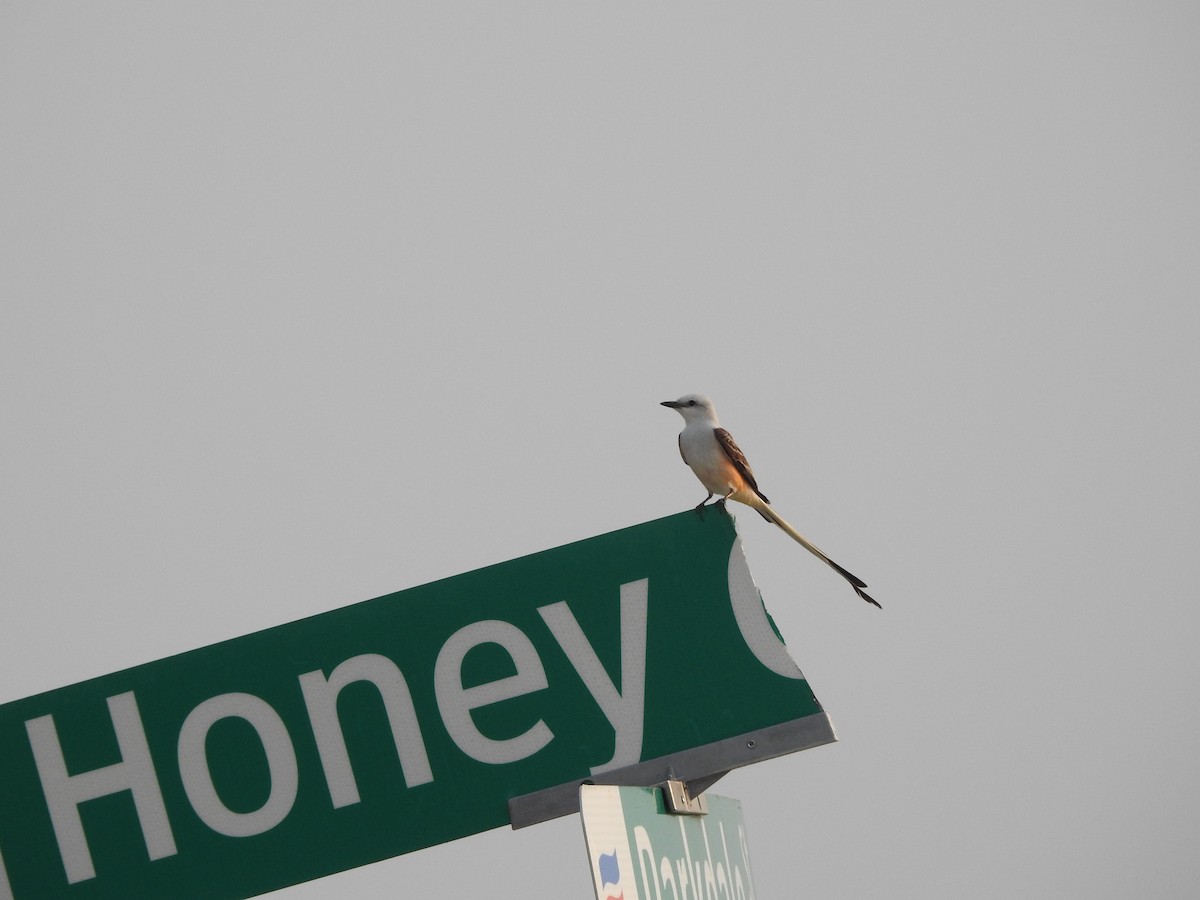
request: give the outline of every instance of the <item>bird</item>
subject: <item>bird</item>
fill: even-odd
[[[694,510],[702,517],[709,499],[715,495],[721,496],[716,503],[722,506],[731,499],[749,506],[841,575],[852,587],[859,597],[878,608],[883,607],[865,591],[867,584],[834,561],[779,515],[759,488],[754,474],[745,456],[728,431],[720,426],[714,404],[708,397],[698,394],[687,394],[676,400],[663,401],[660,405],[676,410],[686,422],[678,437],[680,455],[709,493]]]

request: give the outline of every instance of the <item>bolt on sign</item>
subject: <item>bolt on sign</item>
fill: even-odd
[[[673,776],[699,791],[732,768],[835,740],[831,724],[778,636],[751,578],[730,515],[714,509],[702,519],[689,511],[261,631],[0,706],[0,900],[248,897],[507,824],[518,827],[576,811],[582,781],[652,785]]]

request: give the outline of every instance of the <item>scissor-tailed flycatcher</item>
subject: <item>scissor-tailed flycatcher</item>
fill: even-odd
[[[678,439],[681,456],[709,493],[695,509],[701,516],[707,502],[713,495],[720,495],[719,504],[731,499],[749,506],[778,527],[845,578],[863,600],[881,608],[880,604],[862,590],[868,585],[831,559],[773,510],[764,494],[759,490],[753,473],[744,455],[728,431],[720,427],[713,404],[706,396],[689,394],[673,401],[663,401],[661,405],[674,409],[681,414],[686,424]]]

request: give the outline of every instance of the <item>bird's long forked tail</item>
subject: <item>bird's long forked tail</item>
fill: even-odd
[[[759,498],[754,499],[761,501],[752,504],[757,511],[817,557],[836,571],[849,583],[860,598],[876,607],[882,609],[881,605],[863,590],[868,585],[859,578],[851,573],[835,562],[792,526],[777,513],[766,503]]]

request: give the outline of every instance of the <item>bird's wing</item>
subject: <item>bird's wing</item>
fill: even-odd
[[[719,445],[727,457],[746,482],[765,503],[771,503],[759,489],[753,473],[744,454],[740,449],[729,432],[723,428],[714,428],[714,433]]]

